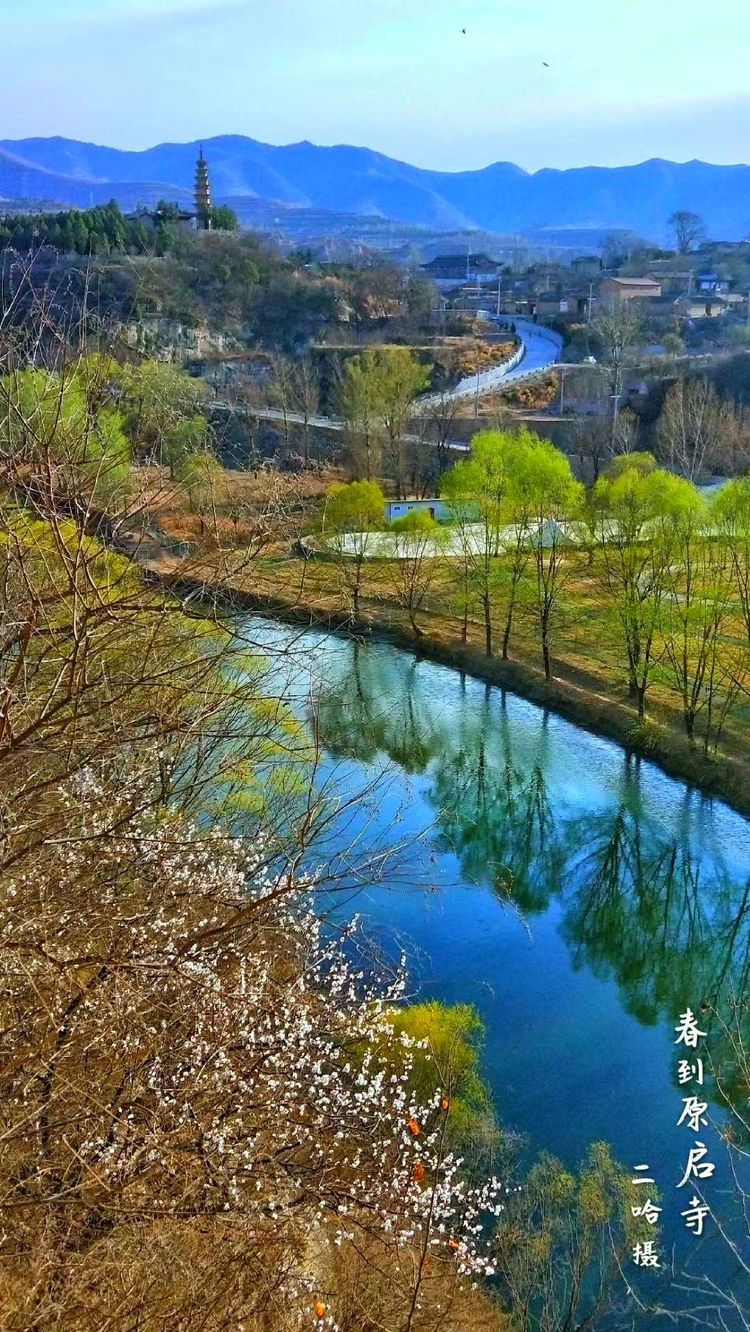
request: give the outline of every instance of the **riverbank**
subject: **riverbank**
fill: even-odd
[[[150,561],[147,572],[176,594],[207,602],[222,609],[253,611],[287,623],[368,638],[379,638],[425,659],[444,665],[500,688],[508,690],[554,712],[590,732],[615,740],[631,753],[656,764],[670,776],[686,782],[706,796],[718,798],[742,814],[750,817],[750,761],[736,756],[707,756],[692,747],[678,731],[652,720],[640,724],[634,708],[583,683],[559,674],[547,682],[542,670],[527,661],[490,658],[470,643],[465,644],[426,621],[424,630],[419,635],[404,618],[394,616],[394,607],[367,608],[358,615],[310,595],[302,584],[293,599],[257,589],[253,590],[228,578],[187,575],[177,566],[169,570],[163,561]]]

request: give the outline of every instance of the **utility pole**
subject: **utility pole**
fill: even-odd
[[[498,271],[498,285],[497,294],[496,315],[499,316],[500,314],[501,296],[501,278],[500,271]],[[750,297],[749,299],[749,311],[750,309]]]
[[[619,413],[619,403],[622,396],[623,390],[621,389],[611,395],[613,404],[610,446],[613,453],[615,443]]]
[[[589,287],[588,303],[587,322],[590,325],[592,317],[593,289],[594,283],[590,280]]]

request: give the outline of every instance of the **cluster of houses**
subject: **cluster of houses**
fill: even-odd
[[[537,263],[525,274],[516,276],[482,252],[439,256],[422,266],[422,272],[434,282],[447,305],[480,304],[499,313],[543,319],[556,318],[574,323],[589,318],[600,306],[618,301],[638,302],[641,313],[650,318],[693,320],[717,317],[728,312],[747,313],[749,296],[747,291],[733,290],[731,282],[712,271],[688,267],[676,272],[674,264],[656,259],[642,275],[626,276],[606,272],[599,256],[581,256],[565,266],[558,263]]]

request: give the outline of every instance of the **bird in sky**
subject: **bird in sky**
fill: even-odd
[[[463,35],[466,35],[466,29],[462,27],[461,31]]]
[[[549,68],[550,67],[548,63],[548,62],[543,61],[542,63],[545,68]]]

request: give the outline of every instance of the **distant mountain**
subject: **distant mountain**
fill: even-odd
[[[192,199],[192,188],[186,189],[170,181],[156,181],[114,182],[83,174],[74,174],[48,167],[42,162],[15,151],[12,146],[1,143],[0,148],[0,213],[3,199],[56,200],[59,206],[86,208],[110,201],[114,196],[123,208],[133,208],[139,203],[152,204],[164,197],[187,203]],[[37,143],[67,142],[60,140],[41,140]]]
[[[530,173],[510,163],[498,162],[479,170],[452,173],[423,170],[365,148],[347,146],[319,147],[307,142],[276,147],[241,136],[220,136],[204,142],[216,198],[273,200],[286,205],[366,216],[372,215],[433,229],[479,228],[495,232],[538,230],[627,228],[656,241],[664,240],[667,216],[680,207],[700,213],[714,239],[740,239],[750,234],[750,165],[719,166],[697,161],[677,163],[656,159],[628,167],[591,167]],[[129,152],[61,138],[0,141],[0,196],[53,197],[80,207],[115,197],[125,208],[163,196],[183,201],[190,195],[199,143],[163,144],[141,152]]]

